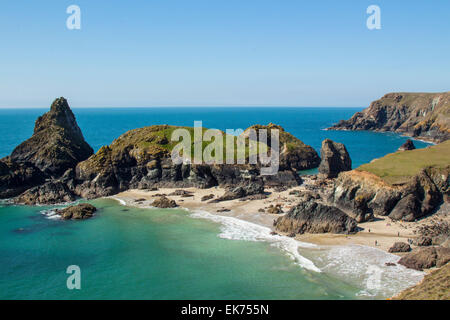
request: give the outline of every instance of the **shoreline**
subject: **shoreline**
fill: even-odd
[[[201,201],[201,197],[212,194],[216,198],[224,194],[225,189],[220,187],[207,189],[191,188],[160,188],[154,191],[133,189],[122,192],[112,197],[118,201],[123,200],[122,204],[145,208],[151,207],[152,201],[163,193],[170,199],[175,200],[179,207],[191,211],[205,211],[213,215],[232,217],[266,227],[274,231],[273,224],[274,220],[284,215],[298,200],[297,195],[290,195],[290,191],[305,191],[305,186],[297,186],[284,191],[276,191],[271,188],[265,189],[270,193],[266,199],[248,200],[241,201],[238,199],[213,203],[206,201]],[[413,230],[424,221],[415,222],[413,226],[406,223],[391,220],[387,217],[377,217],[375,221],[359,223],[357,225],[362,229],[354,234],[308,234],[296,235],[295,240],[320,245],[362,245],[388,252],[389,248],[396,242],[405,242],[416,237]],[[284,213],[278,214],[263,213],[258,210],[267,208],[271,205],[280,205]],[[190,192],[193,196],[170,195],[173,191],[181,189]]]

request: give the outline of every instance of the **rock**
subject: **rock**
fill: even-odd
[[[68,169],[73,168],[81,161],[85,160],[93,154],[93,150],[86,142],[66,99],[61,97],[53,102],[51,106],[50,111],[37,119],[32,137],[22,143],[13,150],[10,157],[12,161],[19,163],[31,163],[47,175],[51,177],[59,177]]]
[[[401,144],[403,145],[399,147],[398,151],[405,151],[412,150],[416,149],[416,148],[412,140],[410,139],[409,139],[403,144]]]
[[[391,93],[387,94],[379,100],[372,102],[368,108],[353,115],[351,119],[347,120],[342,120],[328,130],[368,130],[384,132],[391,131],[440,143],[450,138],[448,106],[450,103],[450,92],[442,93]]]
[[[303,143],[303,142],[284,130],[281,126],[271,123],[267,125],[254,125],[246,129],[242,135],[248,139],[251,130],[254,130],[257,135],[257,140],[259,141],[260,130],[266,130],[267,134],[267,145],[271,148],[271,131],[275,129],[279,131],[279,149],[280,153],[279,162],[279,168],[281,172],[286,170],[295,172],[301,170],[316,168],[320,164],[320,159],[316,151],[310,146]]]
[[[411,251],[411,248],[409,244],[408,243],[400,242],[395,242],[394,244],[388,251],[391,253],[407,252]]]
[[[431,246],[432,244],[432,239],[429,237],[423,236],[419,236],[421,237],[416,238],[413,242],[414,245],[419,246]]]
[[[15,203],[30,205],[43,204],[53,204],[69,202],[75,201],[76,197],[68,187],[67,185],[59,181],[51,181],[39,186],[37,186],[27,190],[16,198],[14,200]]]
[[[0,161],[0,198],[12,198],[22,193],[28,189],[41,184],[45,183],[45,176],[42,171],[31,164],[23,164],[11,161],[11,158],[5,158]]]
[[[356,231],[357,225],[356,221],[337,208],[322,204],[314,201],[300,203],[291,209],[285,216],[281,217],[276,220],[276,230],[283,232],[293,232],[297,234],[310,233],[352,233]]]
[[[348,171],[352,169],[352,163],[349,155],[344,145],[340,143],[336,143],[329,139],[325,139],[322,143],[321,154],[322,159],[319,166],[319,178],[335,178],[339,173],[344,171]]]
[[[226,191],[225,194],[217,198],[214,202],[228,201],[246,197],[259,194],[263,194],[264,192],[264,186],[262,183],[256,182],[249,182],[249,183],[241,185]]]
[[[220,213],[221,212],[229,212],[232,210],[225,208],[220,208],[222,209],[218,209],[215,211]]]
[[[274,235],[278,236],[279,234],[277,232],[273,231],[269,233],[271,234],[269,235]]]
[[[214,194],[209,194],[204,196],[201,198],[201,200],[202,202],[210,200],[214,198]]]
[[[160,208],[174,208],[178,206],[175,201],[170,199],[165,196],[162,196],[156,199],[152,202],[152,206]]]
[[[386,262],[385,265],[388,266],[396,266],[396,264],[394,263]]]
[[[279,214],[283,213],[283,211],[280,204],[276,204],[278,205],[273,206],[275,205],[270,205],[266,212],[269,214]]]
[[[424,269],[435,267],[440,267],[446,264],[450,259],[450,249],[441,247],[427,247],[417,248],[412,251],[401,258],[398,263],[408,268],[409,268],[421,271]]]
[[[91,218],[96,211],[96,207],[90,204],[86,203],[82,203],[77,205],[68,207],[63,209],[57,210],[56,213],[61,216],[62,219],[67,220],[71,219],[72,220],[79,220]]]
[[[175,190],[175,191],[169,194],[169,196],[192,196],[192,192],[191,192],[184,190]]]
[[[266,213],[265,212],[264,208],[260,208],[259,210],[258,208],[258,212],[262,213]]]

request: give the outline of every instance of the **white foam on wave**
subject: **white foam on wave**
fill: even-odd
[[[359,292],[359,295],[373,297],[390,297],[401,291],[418,283],[423,277],[425,273],[410,269],[398,264],[400,257],[375,248],[359,245],[348,245],[344,246],[331,246],[322,251],[316,262],[320,266],[323,271],[344,279],[349,282],[365,288]],[[387,266],[386,263],[392,263],[397,264],[394,266]]]
[[[47,210],[44,210],[40,211],[41,214],[45,216],[49,219],[61,219],[61,216],[56,213],[56,209],[51,209]]]
[[[111,198],[110,196],[110,198],[115,200],[119,202],[121,205],[126,206],[127,206],[127,202],[124,200],[120,198],[112,196]]]
[[[321,272],[321,270],[310,260],[302,256],[299,252],[299,248],[313,248],[317,245],[297,241],[289,237],[276,235],[271,235],[271,229],[266,227],[232,217],[226,216],[215,215],[205,211],[194,211],[190,217],[207,219],[221,224],[221,232],[218,237],[233,240],[256,241],[263,241],[268,242],[286,252],[297,264],[306,269],[317,272]]]

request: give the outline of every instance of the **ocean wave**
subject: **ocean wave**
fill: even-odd
[[[317,263],[324,272],[328,273],[365,288],[358,293],[359,296],[378,297],[376,296],[390,297],[401,291],[418,283],[424,276],[423,272],[410,269],[398,264],[400,257],[375,248],[361,245],[348,245],[344,246],[329,246],[327,250],[321,251]],[[394,263],[396,266],[387,266],[386,263]]]
[[[58,209],[50,209],[48,210],[44,210],[40,211],[41,214],[45,216],[49,219],[61,219],[61,216],[56,213],[56,210]]]
[[[271,229],[266,227],[232,217],[226,216],[215,215],[205,211],[194,211],[190,217],[207,219],[221,224],[221,232],[218,237],[233,240],[256,241],[263,241],[271,243],[271,245],[278,247],[288,254],[290,258],[294,260],[297,264],[306,269],[317,272],[321,272],[321,270],[310,260],[302,256],[299,252],[299,248],[315,248],[317,245],[297,241],[289,237],[276,235],[271,235]]]

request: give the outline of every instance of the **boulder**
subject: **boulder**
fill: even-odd
[[[436,267],[440,267],[446,264],[450,259],[450,249],[438,246],[436,247],[429,247],[415,248],[412,252],[408,253],[399,260],[398,263],[408,268],[423,271],[421,270]]]
[[[209,194],[204,196],[201,198],[201,200],[202,202],[210,200],[214,198],[214,194]]]
[[[72,206],[62,209],[57,210],[56,213],[61,216],[62,219],[67,220],[81,220],[91,218],[96,211],[96,207],[90,204],[86,203],[82,203],[74,206]]]
[[[321,161],[319,167],[319,177],[324,178],[333,178],[337,177],[339,173],[344,171],[348,171],[352,169],[352,163],[349,155],[347,150],[343,144],[334,142],[330,139],[326,139],[322,142],[321,155]]]
[[[411,251],[411,248],[409,244],[408,243],[400,242],[395,242],[394,244],[388,251],[391,253],[407,252]]]
[[[258,182],[249,182],[233,188],[232,188],[226,191],[225,194],[214,200],[212,201],[217,202],[233,200],[250,196],[254,195],[263,194],[264,192],[264,186],[262,183]]]
[[[178,206],[175,201],[170,199],[165,196],[162,196],[156,199],[152,202],[152,206],[160,208],[173,208]]]
[[[313,201],[303,202],[294,207],[284,216],[277,219],[274,224],[277,230],[282,232],[299,234],[308,233],[344,233],[346,234],[355,232],[357,228],[357,224],[355,220],[347,215],[339,209]]]
[[[398,151],[405,151],[412,150],[416,149],[416,148],[412,140],[410,139],[409,138],[406,142],[399,147]]]

